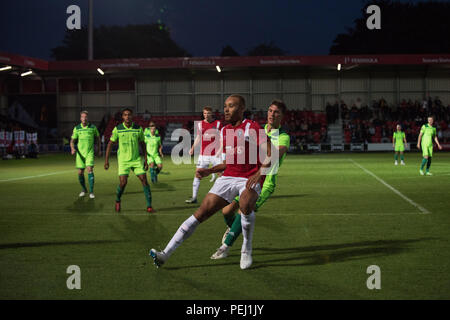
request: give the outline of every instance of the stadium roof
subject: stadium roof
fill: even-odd
[[[286,56],[232,57],[191,57],[169,58],[141,58],[119,59],[63,61],[49,61],[3,52],[0,51],[0,64],[10,65],[18,67],[28,68],[46,71],[96,71],[97,68],[123,70],[156,69],[191,69],[216,68],[217,65],[223,68],[260,67],[284,67],[307,66],[336,66],[341,63],[342,67],[356,65],[450,65],[450,54],[425,54],[403,55],[339,55],[317,56]]]

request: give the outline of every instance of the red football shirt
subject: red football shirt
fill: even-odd
[[[212,121],[214,122],[209,123],[205,120],[197,122],[197,134],[201,134],[201,148],[200,155],[210,156],[214,156],[216,154],[215,150],[221,147],[218,146],[219,140],[219,132],[222,126],[222,122],[218,120]]]
[[[261,166],[261,163],[259,157],[259,151],[261,143],[267,141],[267,137],[264,131],[257,122],[245,119],[241,124],[235,127],[229,124],[222,128],[221,133],[223,144],[223,152],[225,155],[226,168],[222,176],[227,176],[248,178],[257,172]]]

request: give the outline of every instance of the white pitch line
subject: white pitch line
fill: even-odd
[[[65,170],[67,171],[62,171],[50,173],[38,175],[30,176],[15,178],[6,179],[0,180],[0,184],[2,182],[8,182],[22,180],[35,178],[48,176],[65,173],[72,172],[75,170]]]
[[[352,159],[349,159],[353,164],[357,166],[365,172],[373,177],[403,199],[418,209],[424,214],[430,214],[431,212],[425,208],[415,202],[390,185],[382,179],[377,176],[372,172],[365,168],[361,165]]]

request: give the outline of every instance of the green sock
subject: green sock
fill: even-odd
[[[121,201],[121,197],[124,191],[124,187],[123,190],[120,186],[120,184],[117,188],[116,193],[116,202],[120,202]]]
[[[88,177],[89,185],[90,193],[93,193],[94,185],[94,173],[92,172],[93,173],[88,173]]]
[[[424,167],[428,160],[424,158],[423,157],[420,169],[423,170]]]
[[[236,214],[232,225],[229,233],[226,238],[224,243],[228,246],[232,246],[235,241],[239,236],[242,232],[241,216],[240,214]]]
[[[432,158],[430,157],[429,156],[427,163],[427,167],[426,171],[428,172],[431,165]]]
[[[155,172],[154,168],[151,167],[150,170],[151,180],[153,183],[154,180]]]
[[[398,159],[398,154],[395,154],[395,158],[394,156],[396,162]]]
[[[78,176],[79,182],[82,187],[82,190],[85,192],[87,192],[87,189],[85,183],[85,179],[84,174],[79,174]]]
[[[401,155],[400,157],[402,162],[403,160],[404,162],[404,155]]]
[[[152,205],[151,201],[152,202],[150,186],[149,185],[143,186],[145,196],[147,204],[147,207],[151,207]]]
[[[235,217],[235,214],[231,214],[233,215],[225,215],[223,216],[226,224],[229,228],[231,228]]]

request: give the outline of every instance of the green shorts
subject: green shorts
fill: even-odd
[[[432,157],[433,153],[433,145],[421,145],[422,149],[423,157],[428,156],[428,157]]]
[[[124,175],[128,176],[130,172],[130,170],[134,172],[136,176],[142,175],[146,173],[144,169],[144,164],[143,166],[142,160],[138,160],[134,161],[118,162],[118,175],[120,176]]]
[[[87,167],[93,167],[94,165],[94,151],[87,153],[87,156],[83,155],[79,152],[76,153],[76,168],[80,169],[84,169]]]
[[[403,144],[399,145],[395,145],[395,152],[404,152],[405,150],[405,148]]]
[[[148,154],[147,155],[147,160],[149,164],[154,163],[157,165],[162,164],[162,160],[159,154],[152,155]]]

